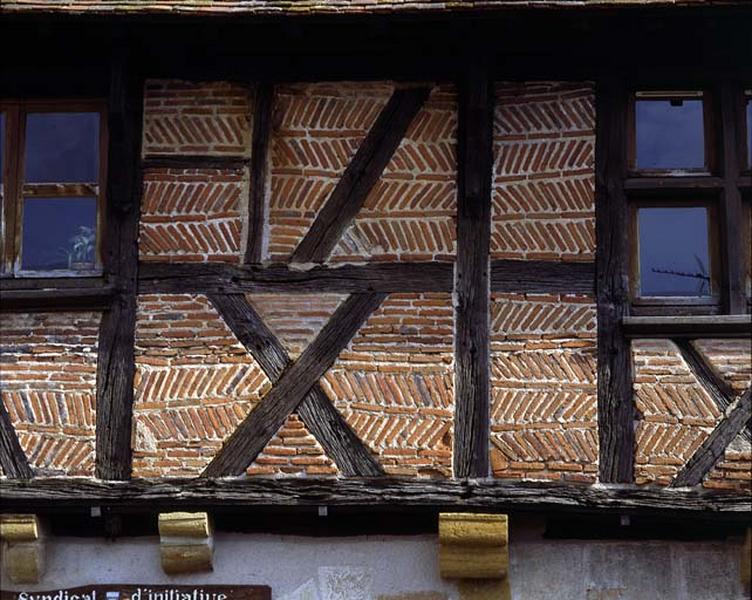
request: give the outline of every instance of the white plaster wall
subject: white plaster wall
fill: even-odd
[[[189,584],[271,584],[274,600],[371,600],[413,592],[438,592],[437,598],[461,600],[455,586],[438,578],[437,536],[325,538],[217,533],[215,537],[215,569],[213,573],[168,578],[160,569],[158,538],[129,538],[116,541],[76,538],[53,538],[48,544],[48,566],[43,584],[22,587],[31,591],[98,583]],[[522,536],[510,547],[510,580],[514,600],[661,600],[739,600],[748,598],[740,584],[741,543],[673,542],[626,542],[545,541],[536,535]],[[19,589],[3,578],[2,590]]]

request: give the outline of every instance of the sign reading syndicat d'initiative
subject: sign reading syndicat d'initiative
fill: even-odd
[[[210,585],[202,586],[180,585],[161,585],[111,584],[109,585],[96,585],[46,591],[2,591],[0,598],[4,600],[271,600],[271,587],[256,585],[250,586]]]

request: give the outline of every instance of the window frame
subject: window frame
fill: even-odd
[[[4,242],[0,247],[0,278],[37,278],[92,277],[101,276],[104,270],[104,247],[108,145],[107,103],[105,99],[84,98],[80,99],[0,99],[0,112],[5,113],[4,170],[2,175],[3,189],[2,201]],[[61,200],[83,196],[96,198],[96,239],[93,269],[85,270],[58,269],[45,271],[22,269],[23,214],[25,198],[41,197]],[[26,118],[29,113],[70,113],[87,112],[99,114],[99,165],[97,182],[61,182],[25,183]]]
[[[664,307],[671,306],[692,307],[699,314],[714,314],[718,312],[721,304],[721,283],[720,279],[721,265],[719,219],[717,198],[706,195],[698,195],[686,196],[679,194],[668,198],[662,195],[655,197],[634,197],[629,199],[629,212],[630,248],[629,258],[630,280],[630,296],[633,307]],[[692,208],[700,207],[707,209],[708,245],[708,267],[710,278],[710,294],[703,296],[676,296],[660,295],[656,296],[642,295],[641,288],[639,219],[638,214],[641,208]]]
[[[729,247],[745,243],[744,223],[731,225],[727,216],[734,213],[733,204],[740,198],[742,215],[752,199],[748,175],[751,169],[741,161],[746,156],[745,139],[746,104],[748,85],[740,86],[727,81],[690,87],[702,92],[706,161],[707,170],[685,169],[652,170],[636,169],[636,136],[635,103],[640,93],[651,99],[666,99],[686,97],[688,88],[681,85],[669,89],[634,86],[627,92],[625,105],[626,139],[624,174],[624,187],[627,213],[628,245],[627,267],[630,314],[637,316],[711,315],[738,314],[728,290],[734,276]],[[639,297],[639,244],[636,215],[637,209],[644,206],[683,207],[695,205],[708,206],[709,244],[708,255],[710,260],[711,296],[647,296]],[[750,312],[752,304],[745,284],[741,292],[747,297],[746,312]],[[732,241],[730,235],[739,238]]]
[[[657,90],[644,89],[633,91],[630,95],[627,116],[627,165],[629,177],[655,177],[708,176],[713,174],[717,171],[716,146],[716,131],[717,125],[712,107],[714,103],[713,94],[707,89],[687,90]],[[671,101],[676,99],[687,100],[698,99],[702,102],[704,166],[699,168],[668,168],[646,169],[637,167],[637,129],[636,106],[639,100]]]

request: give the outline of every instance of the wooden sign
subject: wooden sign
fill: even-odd
[[[0,594],[0,600],[271,600],[271,590],[270,586],[254,585],[152,585],[130,584],[108,584],[44,591],[9,591],[3,590]]]

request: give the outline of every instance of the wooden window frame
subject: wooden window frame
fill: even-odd
[[[630,177],[666,177],[711,176],[717,171],[717,165],[715,145],[717,123],[715,122],[713,108],[714,100],[712,92],[704,89],[696,90],[678,90],[674,91],[666,90],[642,90],[632,92],[628,105],[628,118],[627,135],[628,150],[627,152],[628,170]],[[637,167],[636,116],[636,105],[639,100],[671,101],[676,99],[685,100],[699,99],[702,103],[703,111],[703,127],[704,167],[694,168],[645,169]]]
[[[654,198],[630,198],[629,206],[630,248],[629,266],[630,270],[630,295],[634,314],[645,314],[653,312],[660,312],[670,307],[673,312],[691,312],[695,314],[717,314],[720,310],[721,299],[719,274],[721,270],[721,261],[719,249],[719,227],[717,198],[707,197],[684,197],[683,193],[669,198],[664,195]],[[640,245],[638,212],[644,208],[692,208],[701,207],[707,209],[708,245],[708,267],[710,278],[710,294],[706,296],[647,296],[641,294]]]
[[[745,117],[747,87],[739,87],[727,81],[714,86],[697,88],[698,92],[688,92],[684,89],[637,92],[630,92],[626,104],[626,178],[623,183],[626,194],[630,243],[628,260],[629,276],[630,313],[637,316],[740,314],[750,311],[749,295],[746,302],[741,302],[733,290],[737,288],[746,296],[748,288],[744,271],[744,255],[745,223],[738,220],[739,204],[743,215],[750,200],[749,194],[743,194],[746,185],[744,174],[750,170],[747,163]],[[650,206],[659,207],[704,206],[708,208],[710,274],[711,278],[711,296],[705,297],[639,296],[639,244],[637,222],[637,209]],[[678,169],[654,170],[636,169],[636,102],[639,98],[664,99],[697,97],[702,94],[705,144],[705,169]]]
[[[4,239],[0,249],[0,277],[7,278],[74,277],[97,277],[103,274],[103,256],[105,223],[108,140],[106,99],[81,99],[29,100],[0,100],[0,112],[5,113],[5,127],[2,206]],[[47,271],[22,269],[21,263],[22,257],[23,213],[25,197],[64,198],[90,196],[96,197],[96,238],[94,268],[86,271],[65,269]],[[99,166],[97,182],[71,182],[25,183],[26,116],[31,113],[71,113],[76,112],[99,113]]]
[[[738,129],[740,132],[738,153],[742,167],[742,171],[748,174],[752,174],[752,153],[750,150],[749,136],[752,131],[752,119],[747,118],[747,107],[752,105],[752,88],[750,89],[745,89],[741,98],[741,105],[738,112],[739,116],[739,120]]]

